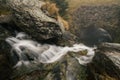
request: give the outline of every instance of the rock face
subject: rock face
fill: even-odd
[[[31,0],[33,1],[25,0],[8,0],[7,3],[7,4],[11,10],[12,16],[12,20],[14,21],[17,26],[18,27],[24,32],[25,32],[30,35],[34,38],[38,40],[44,40],[52,38],[56,38],[61,37],[62,33],[60,26],[61,28],[61,26],[58,21],[57,21],[53,18],[49,17],[42,12],[41,7],[44,3],[44,2],[37,0]]]
[[[119,26],[120,27],[119,23],[120,23],[119,21],[120,17],[119,15],[120,11],[120,6],[116,4],[102,5],[103,4],[99,5],[83,5],[81,6],[76,10],[75,11],[72,16],[73,16],[73,23],[75,27],[76,25],[75,30],[76,34],[80,34],[81,28],[86,28],[91,26],[91,24],[93,24],[97,27],[105,29],[112,37],[113,38],[113,42],[120,42],[120,38],[119,36],[120,30]]]

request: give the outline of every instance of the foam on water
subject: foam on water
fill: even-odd
[[[30,62],[29,58],[32,58],[32,61],[36,62],[45,63],[52,63],[56,61],[58,61],[65,55],[70,51],[74,52],[83,51],[81,50],[86,50],[88,51],[87,55],[76,57],[78,56],[74,57],[78,60],[79,63],[84,65],[90,62],[91,62],[92,59],[95,53],[94,52],[94,48],[91,48],[86,46],[82,44],[74,44],[73,47],[69,47],[67,46],[63,47],[54,45],[46,44],[41,44],[35,41],[31,40],[25,39],[26,34],[22,33],[19,33],[15,36],[17,37],[10,37],[6,39],[6,42],[9,43],[12,48],[11,51],[12,54],[14,50],[15,51],[19,58],[19,60],[16,64],[15,66],[17,67],[23,65],[21,64],[26,64],[26,65],[30,64]]]

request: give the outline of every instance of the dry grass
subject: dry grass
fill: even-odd
[[[69,7],[69,11],[73,11],[73,10],[81,5],[94,5],[98,4],[96,5],[105,4],[120,4],[120,0],[66,0],[68,1],[70,6]]]

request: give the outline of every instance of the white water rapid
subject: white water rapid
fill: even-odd
[[[26,35],[26,33],[25,35],[22,31],[21,33],[19,33],[15,36],[17,37],[10,37],[6,39],[6,42],[10,44],[9,45],[12,47],[11,52],[12,56],[13,54],[13,50],[16,53],[18,58],[19,58],[18,61],[15,66],[17,67],[22,65],[23,64],[24,64],[28,65],[29,64],[31,60],[36,62],[45,63],[52,63],[56,61],[58,61],[65,55],[70,51],[75,52],[81,51],[83,50],[87,50],[88,53],[86,55],[82,56],[82,55],[78,57],[79,56],[74,57],[78,60],[79,63],[83,65],[88,63],[91,62],[92,58],[93,58],[95,53],[94,54],[94,49],[96,48],[91,48],[86,46],[82,44],[74,44],[73,47],[69,47],[67,46],[63,47],[54,45],[46,44],[41,44],[35,41],[27,39],[25,39]]]

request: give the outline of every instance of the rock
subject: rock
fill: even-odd
[[[10,57],[9,51],[9,47],[5,41],[6,37],[8,37],[13,33],[5,28],[9,26],[4,26],[0,25],[0,79],[3,80],[8,80],[12,73],[12,67],[10,59],[9,55]]]
[[[88,77],[90,77],[95,78],[91,80],[95,80],[98,79],[105,80],[103,79],[112,80],[119,80],[120,78],[120,61],[119,56],[120,58],[120,53],[119,48],[120,44],[112,43],[105,43],[101,45],[100,45],[97,52],[96,53],[95,57],[93,58],[93,62],[88,65],[88,68],[90,72],[91,73],[88,73],[92,75]]]
[[[120,69],[120,57],[119,59],[120,55],[120,50],[119,52],[120,48],[120,44],[116,43],[104,43],[99,46],[100,50],[103,50],[104,54],[113,62],[118,69],[119,71]],[[119,77],[120,77],[120,76],[119,75]]]
[[[10,63],[9,57],[7,56],[8,52],[4,50],[5,51],[1,50],[3,51],[0,51],[0,79],[2,80],[6,80],[10,79],[10,77],[12,73],[12,67]]]
[[[79,30],[82,30],[78,33],[80,34],[77,34],[79,41],[80,41],[85,44],[89,46],[94,46],[104,42],[112,42],[112,40],[111,36],[105,29],[97,27],[97,26],[92,25],[86,28],[82,28]]]
[[[63,34],[62,38],[60,40],[59,38],[57,44],[61,46],[73,46],[77,41],[77,36],[76,36],[69,31],[65,31]]]
[[[18,27],[24,32],[25,32],[30,35],[37,40],[45,40],[53,38],[60,38],[62,34],[61,27],[62,25],[55,19],[48,16],[41,10],[41,6],[46,3],[42,2],[44,1],[37,0],[33,0],[29,2],[29,0],[7,0],[7,5],[5,6],[8,6],[11,12],[12,17],[11,21],[13,21],[14,22],[16,26],[14,27]]]
[[[61,61],[54,62],[56,63],[48,64],[39,64],[37,65],[33,64],[28,67],[24,66],[18,67],[20,68],[14,69],[14,70],[13,74],[11,78],[13,80],[29,80],[27,79],[36,80],[40,79],[47,80],[71,80],[69,79],[76,80],[80,80],[78,79],[86,80],[87,78],[87,67],[85,66],[80,65],[76,59],[69,55],[65,56]],[[69,54],[73,54],[75,53],[71,53]]]
[[[1,24],[6,23],[10,23],[12,16],[11,15],[7,15],[1,14],[0,17],[0,23],[3,23]]]
[[[75,32],[73,33],[80,34],[81,28],[86,28],[90,26],[92,24],[93,24],[97,27],[105,29],[111,36],[113,40],[113,42],[120,42],[120,38],[119,36],[120,30],[119,26],[120,28],[119,22],[120,24],[119,20],[120,18],[119,14],[120,10],[120,6],[116,4],[111,4],[101,5],[103,4],[99,5],[94,5],[96,4],[92,5],[83,5],[79,7],[79,8],[75,10],[72,16],[73,20],[73,21],[72,25],[77,26],[72,28],[72,29],[76,30],[72,32]]]
[[[0,49],[3,50],[1,49],[6,49],[7,45],[7,43],[5,41],[6,37],[8,37],[12,35],[13,33],[14,32],[7,30],[11,28],[10,27],[6,25],[0,25]]]
[[[0,80],[71,80],[69,79],[76,80],[120,80],[120,58],[119,60],[120,54],[119,56],[120,51],[119,48],[120,48],[119,44],[109,43],[105,43],[99,46],[97,50],[96,49],[96,54],[94,58],[93,59],[92,63],[87,64],[86,66],[80,65],[78,61],[73,57],[76,54],[71,52],[70,52],[64,57],[60,61],[50,64],[41,64],[43,63],[37,64],[32,64],[28,67],[24,66],[24,65],[19,68],[14,68],[12,64],[9,56],[10,56],[10,52],[9,47],[6,43],[5,41],[6,37],[8,37],[15,34],[15,30],[18,31],[24,31],[28,34],[32,36],[34,38],[38,40],[44,40],[52,38],[61,36],[62,33],[57,22],[53,19],[43,14],[40,9],[40,6],[37,6],[41,4],[42,3],[37,0],[32,0],[28,2],[28,0],[9,0],[9,5],[12,10],[13,20],[16,24],[16,26],[6,24],[6,22],[0,26],[0,62],[1,60],[0,67]],[[64,34],[63,39],[65,39],[65,41],[73,41],[72,45],[73,44],[75,43],[76,36],[72,35],[72,34],[68,32]],[[104,31],[103,32],[106,36],[107,34],[108,39],[110,40],[109,34]],[[99,27],[98,30],[96,33],[102,30]],[[54,27],[49,25],[51,25],[51,24],[55,25]],[[45,26],[40,26],[41,24],[41,23]],[[61,40],[61,43],[65,42],[64,41]],[[37,13],[37,11],[40,11],[40,13],[39,12]],[[41,16],[45,16],[46,17],[41,17]],[[39,14],[42,14],[40,15],[36,15]],[[101,36],[101,34],[98,35]],[[49,31],[46,30],[51,30]]]
[[[88,72],[89,76],[88,74],[88,80],[90,79],[91,80],[91,79],[94,80],[98,79],[102,80],[106,80],[104,79],[109,80],[119,80],[120,78],[119,74],[119,70],[115,64],[113,64],[115,63],[111,61],[105,54],[101,53],[97,53],[94,58],[92,63],[89,65],[88,66]]]

